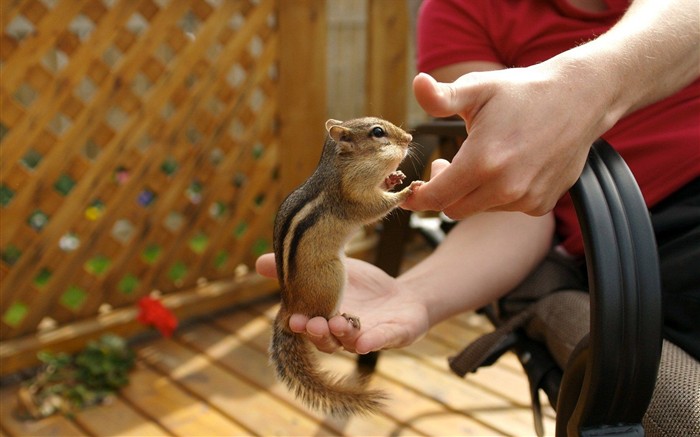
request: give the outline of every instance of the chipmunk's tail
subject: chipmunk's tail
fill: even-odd
[[[280,322],[279,318],[274,322],[270,353],[271,361],[280,380],[286,383],[290,390],[309,407],[337,416],[347,416],[357,414],[367,414],[376,412],[380,407],[385,396],[381,391],[364,389],[369,376],[361,376],[357,381],[349,378],[335,378],[328,373],[320,370],[314,354],[305,338],[301,335],[295,334],[283,328],[285,322]]]

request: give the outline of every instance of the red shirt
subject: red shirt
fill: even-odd
[[[629,4],[628,0],[607,0],[608,10],[601,13],[591,13],[577,9],[564,0],[424,0],[418,25],[418,70],[426,72],[455,63],[469,61],[491,61],[510,67],[526,67],[543,61],[598,36],[606,31],[620,19]],[[640,187],[648,206],[651,207],[681,187],[700,175],[700,79],[672,96],[637,111],[622,119],[603,136],[626,160]],[[569,196],[564,196],[554,208],[558,235],[562,238],[564,247],[570,254],[583,255],[583,245],[578,222]]]

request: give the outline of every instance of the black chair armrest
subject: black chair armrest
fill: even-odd
[[[641,420],[648,406],[654,387],[661,352],[662,328],[661,292],[657,250],[648,211],[638,187],[628,167],[614,149],[603,140],[598,140],[592,147],[587,164],[579,180],[570,191],[583,233],[591,298],[591,328],[589,336],[575,351],[562,379],[557,410],[557,435],[600,435],[601,431],[642,435]]]

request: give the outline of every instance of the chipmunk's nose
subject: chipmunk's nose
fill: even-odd
[[[412,135],[408,134],[406,134],[407,136],[407,141],[410,142],[411,142],[413,138]]]

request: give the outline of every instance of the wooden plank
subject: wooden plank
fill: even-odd
[[[296,1],[278,1],[278,19],[280,44],[279,75],[279,91],[281,155],[280,181],[283,197],[307,178],[316,166],[325,134],[324,125],[326,117],[326,80],[325,76],[326,64],[326,0],[298,0]]]
[[[379,370],[372,380],[371,387],[385,390],[390,396],[383,411],[379,415],[353,418],[346,421],[328,418],[303,408],[282,384],[276,381],[267,363],[267,347],[270,329],[270,318],[277,310],[276,301],[256,304],[252,312],[243,310],[221,316],[212,323],[196,325],[185,330],[174,341],[159,340],[143,346],[140,353],[145,361],[132,375],[132,383],[117,400],[121,405],[105,407],[115,410],[104,412],[94,408],[78,414],[74,421],[83,432],[98,435],[138,435],[157,434],[155,430],[176,435],[191,435],[199,418],[189,416],[203,409],[217,417],[214,421],[221,425],[221,418],[236,424],[238,417],[260,415],[259,411],[282,409],[313,423],[319,435],[530,435],[534,432],[528,407],[518,406],[517,395],[508,392],[516,386],[523,387],[524,381],[517,382],[509,372],[490,375],[475,384],[471,375],[465,382],[446,372],[443,354],[450,347],[429,337],[406,349],[385,352],[379,360]],[[341,374],[349,374],[355,367],[355,356],[346,352],[330,355],[319,354],[322,367]],[[136,428],[117,425],[99,428],[100,423],[114,423],[113,417],[123,408],[136,410],[125,420]],[[288,425],[290,418],[282,414],[265,417],[290,433]],[[244,430],[261,432],[253,422],[239,424]],[[554,429],[552,419],[546,419],[545,426],[549,432]],[[138,427],[138,416],[151,420]],[[154,389],[157,380],[161,386]],[[206,432],[214,434],[209,427]]]
[[[475,384],[483,390],[498,395],[526,408],[530,403],[528,382],[523,371],[517,374],[512,372],[501,365],[493,365],[488,367],[481,368],[478,372],[469,374],[465,377],[471,384]],[[401,351],[407,355],[423,361],[428,365],[451,376],[456,377],[449,369],[447,363],[447,357],[455,352],[449,352],[439,343],[427,338]],[[493,383],[498,380],[498,384]]]
[[[311,435],[328,433],[328,429],[318,424],[307,416],[292,408],[255,386],[213,364],[210,360],[175,342],[162,339],[139,349],[139,357],[170,377],[174,381],[230,418],[261,435]],[[265,364],[252,362],[245,365],[263,365]]]
[[[421,394],[401,383],[381,375],[375,375],[372,380],[372,387],[381,389],[390,394],[382,413],[406,427],[428,435],[454,435],[460,430],[469,429],[473,431],[473,435],[484,435],[493,434],[494,429],[484,425],[465,414],[460,413],[456,414],[452,418],[449,426],[435,422],[416,422],[417,418],[444,413],[445,409],[443,405]],[[228,330],[242,341],[257,349],[258,353],[266,354],[269,332],[269,320],[252,313],[238,312],[215,320],[217,326]],[[355,367],[355,356],[347,353],[340,353],[331,355],[320,354],[321,364],[324,368],[330,369],[341,374],[349,374]],[[266,306],[262,303],[258,308]],[[362,420],[362,418],[356,418],[352,420]]]
[[[7,26],[14,18],[19,11],[17,7],[20,0],[15,0],[13,1],[8,1],[0,2],[0,24],[2,27],[3,34]]]
[[[468,344],[483,334],[482,331],[470,327],[466,327],[460,324],[451,322],[451,320],[446,320],[430,328],[430,333],[445,343],[455,348],[456,350]]]
[[[35,436],[57,437],[61,436],[72,437],[85,435],[85,431],[81,429],[63,415],[56,415],[37,421],[19,421],[12,415],[16,405],[16,386],[3,388],[0,392],[0,426],[9,434],[16,437]]]
[[[367,115],[376,115],[386,119],[398,125],[405,123],[407,112],[407,85],[406,77],[408,52],[407,47],[409,25],[407,5],[405,1],[399,2],[392,0],[369,0],[367,29],[368,35],[367,57],[366,70],[367,82],[366,111]]]
[[[465,379],[459,379],[447,369],[445,358],[449,355],[449,346],[433,340],[429,337],[403,349],[382,352],[378,367],[379,374],[384,377],[443,403],[448,409],[464,413],[491,429],[506,434],[514,429],[522,429],[533,430],[533,426],[529,400],[527,381],[524,372],[514,373],[509,369],[504,369],[500,363],[470,375]],[[250,336],[251,332],[263,330],[263,326],[259,319],[251,319],[254,315],[246,316],[239,313],[217,320],[223,327],[229,325],[232,329],[243,324],[241,331],[262,347],[265,343],[261,341],[261,335]],[[276,313],[277,307],[264,302],[256,305],[252,308],[268,320]],[[549,431],[554,429],[554,411],[545,403],[545,426]]]
[[[79,51],[72,54],[71,58],[80,60],[83,62],[71,62],[54,77],[51,84],[55,87],[55,91],[40,93],[32,106],[32,116],[23,118],[17,123],[13,124],[10,131],[4,140],[13,145],[13,150],[4,151],[4,161],[0,166],[0,170],[4,170],[18,159],[23,148],[18,146],[24,143],[28,145],[34,143],[34,137],[40,133],[35,126],[44,126],[57,112],[74,91],[74,87],[84,78],[91,65],[92,61],[100,56],[111,42],[111,37],[114,33],[114,29],[119,28],[130,16],[137,5],[135,2],[122,2],[109,10],[91,36],[91,42],[82,46]],[[10,92],[15,89],[3,80],[2,86]],[[65,157],[66,153],[62,153],[57,156]],[[14,69],[13,63],[7,69]]]
[[[14,67],[10,69],[3,69],[3,87],[10,89],[15,89],[25,75],[28,68],[38,62],[45,53],[55,42],[54,37],[60,32],[79,10],[84,1],[65,1],[59,3],[49,14],[45,14],[42,19],[36,26],[41,31],[28,38],[12,53],[10,60]]]
[[[433,430],[432,436],[448,435],[453,436],[491,436],[506,435],[495,431],[491,428],[483,425],[476,421],[472,420],[465,420],[466,415],[462,412],[454,412],[443,408],[434,411],[419,415],[412,419],[410,425],[419,429],[428,429]],[[522,436],[528,434],[513,434]]]
[[[366,31],[367,1],[349,0],[333,0],[328,3],[328,45],[327,52],[328,56],[327,69],[327,104],[329,117],[340,120],[344,120],[361,116],[365,111],[365,94],[361,91],[366,89],[365,81],[366,67],[366,50],[361,49],[367,46],[366,37]]]
[[[92,102],[93,110],[84,112],[74,123],[73,127],[61,142],[62,149],[56,148],[51,151],[55,162],[62,162],[63,154],[75,144],[85,144],[92,130],[96,129],[95,117],[107,115],[115,98],[114,89],[119,89],[122,83],[133,79],[144,59],[144,54],[154,50],[163,36],[159,29],[166,29],[173,23],[162,18],[164,14],[158,14],[149,26],[151,38],[141,38],[120,62],[118,70],[102,83]],[[181,51],[172,63],[172,74],[164,76],[142,107],[144,114],[157,114],[181,82],[190,72],[191,64],[200,56],[204,47],[200,45],[207,41],[203,34],[212,32],[209,27],[204,27],[199,37]],[[101,177],[102,184],[113,183],[103,175],[112,173],[114,161],[107,157],[109,152],[115,161],[124,149],[123,141],[137,142],[144,131],[157,117],[144,118],[132,116],[115,137],[108,148],[100,156],[99,165],[92,165],[93,178]],[[43,233],[56,241],[71,225],[74,214],[96,194],[88,178],[83,178],[68,198],[60,212],[49,223]],[[54,293],[34,302],[31,311],[16,330],[23,333],[34,327],[50,307],[57,321],[64,322],[61,318],[70,318],[69,312],[58,305],[58,293]],[[65,289],[90,255],[89,251],[81,250],[74,253],[71,262],[53,274],[51,285],[59,290]],[[151,148],[148,159],[142,159],[138,166],[127,165],[133,173],[141,176],[130,180],[150,179],[155,174],[160,174],[158,163],[165,159],[166,151],[162,148]],[[34,276],[41,263],[37,262],[32,254],[26,253],[6,279],[7,289],[20,288],[14,283]],[[129,183],[109,201],[121,205],[134,205],[133,200],[143,188],[143,183]],[[84,222],[79,230],[84,233],[84,228],[95,228],[94,236],[108,231],[106,220]],[[141,251],[142,246],[153,242],[160,228],[155,226],[149,238],[133,239],[130,248]],[[55,245],[51,245],[48,250],[41,251],[42,245],[32,248],[46,258],[67,256]],[[180,8],[185,8],[188,2],[183,1],[168,5],[166,12],[173,13]],[[47,169],[41,177],[54,181],[58,174],[50,175]],[[57,173],[60,166],[41,166],[38,173],[51,167]],[[157,202],[155,210],[168,209],[164,202]],[[101,293],[102,289],[98,287],[93,293]],[[150,278],[142,278],[142,283],[147,283]],[[131,260],[139,260],[139,256],[132,256]],[[144,229],[149,229],[149,223],[144,224]],[[218,26],[226,26],[223,20]],[[35,177],[34,183],[42,182]],[[148,215],[155,215],[151,209]],[[9,231],[3,228],[0,233]],[[116,263],[112,268],[119,268]]]
[[[513,429],[521,429],[532,425],[531,413],[529,407],[515,405],[507,399],[485,392],[472,384],[467,380],[461,380],[450,375],[423,365],[412,357],[404,354],[387,352],[383,354],[378,364],[378,371],[384,375],[408,386],[444,404],[453,411],[463,411],[488,426],[506,435]]]
[[[469,344],[485,333],[491,332],[494,328],[484,320],[484,324],[475,329],[456,320],[450,319],[439,324],[430,329],[428,336],[440,342],[453,349],[452,354],[460,351]],[[514,373],[519,375],[523,373],[522,367],[514,354],[506,354],[498,361],[503,363],[505,368],[507,368]],[[470,323],[475,323],[473,319]]]
[[[23,317],[16,317],[2,326],[3,339],[32,333],[46,316],[60,324],[95,316],[103,303],[130,305],[140,296],[155,288],[166,293],[193,285],[205,263],[217,257],[218,251],[197,256],[188,246],[198,227],[211,229],[210,205],[193,206],[182,194],[193,180],[222,175],[220,185],[232,185],[230,172],[203,171],[196,165],[210,161],[209,153],[230,127],[233,113],[257,136],[241,144],[273,144],[272,150],[255,164],[238,172],[250,171],[251,183],[244,185],[259,192],[245,192],[246,200],[267,191],[278,167],[275,0],[257,2],[54,2],[47,9],[39,1],[25,2],[23,9],[43,9],[53,12],[37,13],[37,37],[42,44],[55,44],[56,37],[68,58],[58,71],[49,71],[30,56],[18,59],[21,47],[5,62],[10,81],[3,81],[2,97],[13,103],[13,81],[21,84],[27,74],[17,74],[23,68],[39,79],[31,80],[37,98],[13,122],[3,140],[13,159],[3,159],[0,167],[20,170],[13,177],[8,223],[0,229],[3,248],[16,244],[22,256],[3,265],[3,314],[9,305],[32,303]],[[230,235],[237,225],[238,213],[250,219],[245,244],[228,245],[244,252],[243,259],[230,260],[224,273],[230,276],[239,263],[251,266],[253,248],[268,243],[272,202],[238,206],[235,198],[224,200],[230,211],[230,223],[220,219],[220,231]],[[232,67],[244,68],[242,87],[231,85],[242,96],[219,113],[215,124],[201,110],[225,81]],[[84,44],[66,28],[79,6],[95,27]],[[43,147],[43,163],[30,174],[17,161],[29,148]],[[194,225],[179,232],[164,232],[162,222],[172,212],[180,213]],[[142,189],[168,187],[177,191],[157,192],[158,201],[148,209],[133,202]],[[141,256],[145,245],[162,242],[164,249],[157,265],[142,265]],[[26,225],[31,210],[46,208],[50,219],[40,234]],[[314,33],[323,30],[323,8],[288,8],[293,15],[309,12]],[[134,237],[127,241],[113,242],[114,225],[120,218],[131,223]],[[183,144],[190,124],[206,135],[208,149]],[[86,274],[86,261],[101,254],[110,260],[108,271]],[[177,177],[164,176],[161,165],[171,152],[181,159]],[[80,245],[74,251],[65,250],[58,243],[67,232],[79,233]],[[174,260],[192,262],[180,281],[168,277]],[[137,289],[124,292],[115,289],[126,274],[139,278]],[[105,207],[99,218],[85,216],[86,206],[97,200]],[[74,185],[60,194],[53,188],[59,176],[70,176]],[[138,36],[126,29],[124,23],[139,18],[147,21]],[[191,33],[182,27],[189,7],[199,17]],[[118,61],[107,60],[104,51],[115,45],[122,52]],[[57,114],[67,115],[60,124],[68,126],[59,133],[51,126]],[[300,23],[294,19],[285,22],[291,36],[297,36]],[[297,50],[291,50],[295,68],[306,71]],[[132,176],[129,181],[115,181],[122,167]],[[142,146],[141,141],[146,134],[154,134],[153,147]],[[80,153],[90,141],[99,152]],[[121,119],[112,123],[110,115],[122,111]],[[147,76],[153,83],[133,88]],[[77,86],[92,89],[76,97]],[[44,283],[38,286],[31,281],[42,274]],[[172,106],[172,114],[161,114],[166,106]],[[215,189],[201,196],[207,202]],[[162,50],[173,52],[161,60]],[[63,301],[66,291],[77,291]]]
[[[216,325],[233,333],[242,341],[246,343],[257,344],[267,344],[269,341],[271,328],[269,319],[263,317],[259,317],[259,313],[254,312],[247,308],[246,310],[234,312],[225,316],[220,317],[213,321]],[[266,307],[275,308],[276,303],[268,302],[264,302],[259,305]]]
[[[186,212],[187,225],[177,232],[174,239],[166,234],[164,244],[169,246],[155,265],[146,268],[142,277],[145,283],[152,282],[154,288],[167,292],[177,287],[168,278],[168,271],[174,262],[195,254],[188,247],[192,237],[203,228],[219,229],[230,233],[238,214],[232,214],[230,226],[222,226],[218,223],[211,222],[205,227],[201,226],[201,221],[211,216],[207,208],[189,208]],[[224,184],[231,185],[231,177],[219,177],[204,183],[212,170],[216,170],[216,174],[228,174],[225,169],[202,166],[209,160],[211,150],[216,141],[210,141],[208,147],[198,147],[199,152],[188,157],[186,153],[180,160],[176,179],[167,182],[178,188],[168,190],[168,194],[173,196],[173,202],[160,202],[149,213],[153,222],[162,223],[172,211],[172,203],[183,204],[175,199],[184,199],[181,193],[186,191],[194,179],[201,181],[204,188],[198,204],[209,205],[218,192],[212,183],[216,180]],[[221,80],[210,81],[208,75],[187,91],[188,104],[177,105],[167,127],[159,136],[164,139],[177,137],[178,149],[182,151],[192,151],[192,145],[185,142],[186,128],[192,115],[202,111],[203,102],[208,101],[208,96],[216,94],[209,84],[215,82],[221,84]],[[264,27],[269,14],[273,12],[274,2],[267,0],[258,4],[247,17],[243,27],[230,44],[222,49],[228,56],[217,57],[217,62],[206,68],[212,71],[208,74],[224,76],[235,60],[245,56],[244,49],[260,27]],[[192,56],[184,61],[196,62],[213,42],[243,3],[237,2],[223,2],[219,10],[208,19],[206,27],[199,32],[195,40],[182,55]],[[269,173],[250,165],[243,168],[251,183],[269,183],[271,178],[266,177]],[[252,132],[259,132],[271,126],[274,115],[270,114],[269,118],[259,117],[250,123]],[[182,280],[190,284],[200,277],[200,270],[188,264],[189,275]],[[226,115],[219,121],[217,130],[225,131],[225,121],[231,122],[231,112],[221,111]],[[234,198],[232,208],[247,209],[252,202],[245,204]],[[164,148],[163,153],[155,162],[161,162],[173,153]],[[151,167],[151,176],[156,177],[161,172],[156,165]],[[260,141],[259,137],[247,138],[242,144]],[[250,96],[250,90],[241,90],[241,99]],[[258,77],[254,71],[247,71],[248,76]],[[129,264],[126,256],[120,263]],[[256,83],[246,83],[253,89]],[[181,84],[179,89],[186,92]],[[264,66],[255,65],[256,69]],[[232,274],[232,269],[226,273]],[[260,237],[261,233],[253,236]]]
[[[167,436],[171,434],[155,422],[148,421],[148,418],[133,408],[121,398],[115,397],[106,403],[100,406],[89,408],[79,412],[74,416],[73,420],[92,435],[99,436],[141,437],[154,436]]]
[[[477,332],[486,333],[493,330],[493,326],[488,320],[486,316],[475,311],[469,311],[458,314],[448,320],[455,324]]]
[[[239,264],[248,264],[249,252],[253,241],[261,236],[271,236],[271,227],[267,218],[274,215],[277,206],[273,194],[276,187],[269,188],[273,171],[279,165],[277,141],[272,131],[276,122],[277,110],[275,95],[273,91],[267,96],[266,103],[257,113],[254,121],[245,126],[240,143],[246,146],[233,148],[231,153],[225,153],[216,169],[219,174],[235,174],[246,168],[251,182],[238,189],[234,188],[230,178],[214,178],[206,183],[207,189],[202,195],[201,204],[206,205],[218,200],[231,198],[239,211],[231,222],[231,226],[221,226],[206,207],[193,210],[181,239],[184,243],[191,241],[192,236],[205,229],[209,238],[207,250],[197,261],[190,250],[181,250],[173,256],[190,255],[193,260],[190,264],[192,274],[215,279],[224,272],[232,272]],[[195,109],[213,119],[212,123],[218,126],[224,125],[227,117],[250,98],[256,89],[269,87],[272,81],[268,74],[269,68],[275,64],[277,56],[277,38],[268,36],[263,52],[255,61],[255,67],[237,89],[238,94],[224,102],[219,119],[210,116],[211,112],[201,108]],[[265,22],[272,11],[269,1],[264,7],[260,6],[251,13],[244,25],[223,49],[212,69],[222,71],[229,69],[243,54],[260,27],[267,29]],[[197,84],[193,94],[215,96],[222,90],[231,90],[223,73],[218,80],[207,80]],[[230,231],[237,223],[236,218],[252,224],[245,236],[237,237]],[[265,144],[264,157],[256,159],[251,149],[255,143]],[[227,264],[215,268],[214,258],[222,252],[229,253]],[[214,137],[214,142],[219,143],[232,140],[220,131]],[[261,205],[256,203],[256,198],[263,192],[272,200]],[[195,167],[191,178],[203,177]],[[182,121],[184,125],[189,114],[185,113]],[[233,192],[227,198],[224,192]],[[258,224],[263,225],[264,229],[258,229]],[[248,208],[254,204],[257,208]],[[120,296],[116,293],[112,299]]]
[[[482,368],[475,373],[471,373],[466,376],[467,381],[485,392],[490,393],[508,400],[515,405],[525,408],[530,407],[529,384],[520,363],[514,362],[516,359],[513,353],[508,353],[499,359],[497,363],[491,366]],[[418,360],[422,360],[426,364],[451,376],[456,377],[448,368],[446,358],[456,352],[439,341],[433,336],[427,336],[425,339],[399,351]],[[547,401],[543,401],[543,409],[545,413],[545,418],[549,420],[552,427],[554,426],[554,413]],[[511,366],[519,366],[516,372]]]
[[[209,325],[200,325],[182,334],[179,339],[189,346],[197,349],[221,366],[245,379],[255,385],[261,390],[265,390],[281,400],[316,420],[321,422],[333,433],[348,435],[389,435],[397,426],[397,422],[389,419],[382,415],[376,415],[364,417],[359,416],[343,419],[326,416],[303,405],[286,387],[275,378],[272,368],[268,364],[269,360],[266,348],[255,347],[243,342],[230,332],[226,332]],[[340,360],[349,365],[335,370],[342,374],[349,373],[352,369],[348,360]],[[263,343],[267,345],[267,338],[260,337]]]
[[[233,435],[247,436],[253,434],[252,430],[247,429],[232,421],[210,406],[205,402],[195,398],[177,386],[167,376],[161,375],[140,364],[130,377],[130,384],[122,390],[122,396],[143,413],[171,433],[178,436]]]
[[[39,364],[36,353],[42,350],[73,352],[82,348],[88,341],[96,339],[105,333],[110,332],[128,337],[152,329],[143,325],[136,320],[138,310],[134,307],[126,307],[89,320],[77,322],[63,326],[51,331],[47,331],[0,343],[0,359],[2,363],[0,374],[4,375]],[[167,295],[162,298],[164,305],[172,310],[182,320],[196,315],[209,313],[244,302],[251,299],[273,293],[278,289],[276,282],[256,275],[251,275],[243,278],[227,281],[217,281],[195,289]]]

